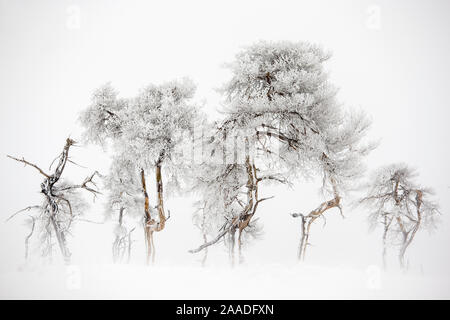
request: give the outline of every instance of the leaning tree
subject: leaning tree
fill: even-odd
[[[99,193],[96,189],[94,178],[99,173],[95,172],[89,176],[81,184],[74,184],[70,182],[62,177],[68,163],[75,163],[70,159],[69,152],[71,147],[75,145],[75,140],[68,138],[62,151],[58,156],[51,164],[49,168],[52,172],[47,172],[35,164],[28,161],[23,158],[8,157],[23,164],[34,168],[44,179],[40,186],[43,202],[39,205],[30,206],[14,214],[8,220],[21,212],[28,211],[36,211],[37,214],[30,215],[31,229],[25,240],[25,257],[28,257],[29,251],[29,241],[36,231],[39,237],[42,256],[52,257],[54,243],[53,242],[55,237],[65,263],[69,263],[71,255],[67,243],[67,237],[70,233],[73,223],[83,215],[87,205],[78,191],[83,189],[91,193],[95,196]],[[52,171],[52,168],[56,161],[57,164]]]
[[[232,79],[222,88],[227,100],[224,119],[218,124],[214,139],[219,141],[219,146],[212,150],[226,150],[221,153],[225,158],[242,158],[241,163],[225,163],[213,167],[217,172],[207,175],[211,178],[210,185],[215,183],[223,188],[220,201],[212,202],[211,214],[221,214],[226,221],[216,237],[191,252],[197,252],[216,242],[228,234],[233,239],[235,230],[239,230],[238,239],[251,222],[261,201],[258,194],[260,182],[266,180],[287,183],[300,176],[309,176],[319,175],[323,176],[323,190],[331,194],[332,198],[307,215],[295,214],[302,217],[302,240],[299,252],[299,257],[303,256],[307,245],[311,223],[331,208],[341,208],[341,193],[348,188],[352,181],[360,176],[363,167],[361,161],[374,146],[360,143],[370,124],[363,113],[345,114],[336,100],[336,89],[330,84],[323,64],[331,56],[319,47],[305,42],[296,43],[283,42],[260,42],[243,50],[229,66],[232,72]],[[232,141],[239,141],[237,148],[221,148],[220,144],[229,145],[230,136]],[[242,201],[243,190],[246,197]]]
[[[421,229],[434,229],[436,225],[436,219],[439,212],[439,208],[437,203],[430,199],[433,194],[433,190],[418,185],[415,181],[417,173],[405,164],[401,163],[381,167],[373,173],[367,187],[366,195],[360,199],[360,203],[366,205],[371,211],[369,219],[372,229],[379,225],[383,226],[383,250],[382,254],[384,268],[386,265],[387,245],[392,244],[399,247],[398,257],[401,268],[406,268],[405,255],[406,251],[413,241],[417,233]]]
[[[362,141],[370,126],[370,120],[362,113],[342,113],[336,120],[335,126],[321,132],[329,131],[324,134],[327,137],[323,143],[322,153],[318,160],[318,171],[322,178],[322,193],[326,196],[327,194],[331,197],[307,214],[297,213],[292,214],[293,218],[301,217],[301,237],[298,252],[298,260],[304,260],[307,247],[310,245],[309,239],[312,225],[317,219],[322,218],[326,222],[325,213],[329,210],[334,208],[339,210],[342,217],[344,217],[342,207],[342,197],[358,187],[358,181],[366,170],[363,161],[364,157],[376,146],[373,143],[363,144]]]
[[[147,250],[147,263],[154,261],[155,253],[153,234],[164,230],[166,221],[170,215],[165,214],[162,167],[166,168],[165,177],[170,181],[176,181],[177,165],[182,164],[176,157],[176,149],[185,140],[185,133],[192,130],[197,112],[196,107],[189,103],[195,92],[195,87],[190,80],[168,82],[159,86],[151,85],[141,90],[136,97],[128,99],[119,99],[118,94],[110,85],[106,85],[96,91],[93,96],[92,103],[81,116],[81,121],[86,129],[86,137],[88,141],[103,144],[111,144],[115,154],[127,162],[139,176],[140,191],[142,195],[141,207],[144,214],[143,221]],[[149,188],[147,182],[147,173],[154,170],[155,175],[156,189],[156,204],[153,208],[150,204]],[[135,192],[135,188],[131,188],[128,192]]]

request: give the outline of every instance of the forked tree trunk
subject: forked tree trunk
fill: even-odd
[[[414,226],[410,231],[406,231],[403,225],[401,225],[403,233],[403,241],[402,246],[399,252],[399,260],[401,268],[405,270],[407,269],[407,264],[405,264],[405,255],[406,251],[414,239],[416,234],[419,229],[421,225],[422,216],[421,211],[423,193],[419,190],[415,190],[416,192],[416,204],[415,202],[417,219]],[[399,222],[400,224],[400,219]]]
[[[309,240],[311,226],[314,221],[321,216],[324,217],[324,213],[328,210],[334,208],[338,208],[340,213],[343,218],[341,203],[341,198],[339,194],[336,180],[332,174],[333,170],[330,167],[329,157],[324,152],[321,157],[321,160],[324,166],[324,179],[327,179],[331,185],[333,193],[333,199],[326,201],[322,202],[317,208],[313,210],[306,216],[299,214],[293,214],[292,217],[297,217],[301,216],[302,220],[301,235],[300,246],[298,254],[298,259],[304,261],[307,247],[310,245]]]
[[[258,183],[263,180],[270,179],[275,179],[272,177],[268,177],[258,178],[257,173],[258,170],[247,155],[245,163],[248,178],[246,186],[247,190],[247,202],[239,215],[235,217],[225,224],[223,228],[216,237],[209,241],[204,243],[197,248],[189,251],[191,253],[196,253],[216,243],[220,240],[228,235],[230,243],[230,253],[230,259],[233,259],[234,253],[233,254],[236,240],[235,232],[238,230],[238,238],[237,236],[239,254],[242,262],[242,247],[243,243],[242,234],[249,225],[257,209],[260,202],[270,199],[271,197],[263,198],[259,199],[258,194]]]
[[[312,223],[320,216],[318,215],[314,216],[302,217],[302,233],[300,247],[300,251],[298,257],[299,260],[303,261],[305,260],[306,250],[308,245],[309,247],[310,243],[309,242],[310,230]]]
[[[312,211],[306,216],[299,214],[293,214],[292,217],[301,217],[302,221],[301,222],[301,236],[298,254],[298,260],[304,261],[307,247],[310,245],[309,240],[311,226],[314,221],[321,216],[328,210],[334,208],[338,208],[342,214],[341,206],[340,203],[341,199],[335,190],[334,194],[334,198],[330,200],[326,201],[319,205],[316,209]]]
[[[150,211],[150,203],[148,194],[146,186],[145,173],[143,169],[141,169],[141,181],[145,200],[144,207],[144,219],[145,223],[144,226],[146,242],[147,252],[147,264],[150,264],[151,260],[153,264],[155,260],[155,248],[153,236],[153,233],[162,231],[165,227],[166,218],[164,208],[163,187],[162,174],[161,170],[162,164],[163,154],[161,154],[156,164],[155,169],[155,174],[157,194],[157,209],[159,221],[154,220],[151,216]]]

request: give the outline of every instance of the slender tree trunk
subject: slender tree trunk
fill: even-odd
[[[387,270],[387,237],[389,229],[392,220],[391,218],[388,222],[388,218],[386,214],[384,216],[384,222],[383,241],[383,249],[382,254],[383,266],[384,270]]]
[[[151,251],[151,261],[153,265],[155,262],[155,257],[156,251],[155,253],[154,237],[153,237],[154,235],[153,230],[150,235]]]
[[[30,232],[25,239],[25,260],[27,260],[29,255],[29,241],[32,236],[34,232],[35,226],[35,218],[32,216],[30,216],[32,225],[31,224],[31,228]]]
[[[242,250],[242,241],[241,239],[242,235],[242,231],[240,228],[238,236],[238,260],[240,265],[243,261]]]
[[[298,260],[300,261],[302,260],[304,243],[305,243],[306,232],[305,227],[306,221],[306,217],[302,215],[301,216],[301,237],[298,250]]]
[[[112,248],[113,254],[113,262],[115,263],[119,261],[121,256],[123,256],[124,255],[120,253],[122,252],[121,247],[122,238],[121,238],[120,234],[116,234],[115,239],[113,245],[113,250]],[[119,212],[118,224],[119,228],[121,228],[123,224],[123,216],[124,208],[122,207]]]
[[[412,242],[416,234],[420,227],[422,218],[421,210],[423,193],[419,190],[416,190],[416,211],[417,219],[413,229],[406,233],[404,233],[404,240],[403,245],[400,252],[400,263],[402,268],[404,269],[407,267],[405,264],[404,260],[405,252]]]
[[[236,228],[232,228],[234,229],[230,230],[230,252],[231,264],[233,268],[235,265],[235,238]]]
[[[401,248],[399,252],[399,262],[401,269],[406,270],[406,267],[404,259],[405,254],[407,247],[407,233],[403,233],[403,239]]]
[[[59,247],[64,260],[65,264],[69,264],[70,262],[70,253],[67,248],[65,243],[66,243],[64,234],[63,233],[60,229],[58,223],[55,218],[55,217],[52,211],[52,213],[50,219],[55,232]]]
[[[128,242],[127,259],[127,263],[129,263],[130,262],[131,254],[132,241],[131,234],[133,232],[134,228],[128,233]]]
[[[158,161],[156,168],[155,177],[156,175],[156,184],[158,200],[158,210],[159,220],[158,231],[164,230],[166,217],[165,218],[163,191],[163,185],[161,169],[161,161]]]
[[[247,204],[243,213],[239,217],[238,230],[239,228],[238,237],[238,253],[239,263],[243,262],[242,249],[242,233],[244,229],[248,227],[250,221],[254,214],[256,209],[257,199],[257,187],[254,176],[256,169],[252,166],[251,161],[249,156],[246,156],[245,164],[248,178],[246,186],[247,190]],[[233,233],[233,242],[235,241],[235,237],[234,233],[236,230]],[[233,254],[233,265],[234,263],[234,252]],[[254,192],[256,193],[254,197]]]
[[[166,218],[164,208],[164,202],[162,174],[161,170],[163,154],[161,154],[156,164],[155,172],[156,184],[158,202],[157,207],[159,220],[154,227],[154,231],[158,232],[162,231],[165,227]],[[151,235],[152,255],[152,263],[156,262],[155,261],[155,248],[153,236],[153,231]]]
[[[382,255],[383,269],[386,270],[387,270],[387,246],[386,241],[387,233],[385,229],[383,236],[383,248]]]
[[[206,218],[205,213],[203,208],[203,210],[202,222],[201,226],[203,237],[204,244],[208,242],[206,230]],[[206,262],[208,255],[208,248],[205,248],[204,253],[202,260],[202,264],[201,262],[202,267],[204,267],[206,266]]]
[[[303,240],[303,248],[301,258],[303,262],[305,259],[306,251],[307,247],[309,244],[309,240],[310,228],[312,223],[315,219],[311,217],[307,224],[306,229],[305,236]]]
[[[147,265],[150,264],[152,252],[152,236],[153,230],[151,229],[151,225],[152,221],[150,213],[150,207],[149,198],[146,186],[145,171],[141,168],[140,172],[141,176],[141,180],[142,188],[144,196],[144,232],[145,236],[147,253],[146,257],[146,261]]]
[[[208,257],[208,249],[207,247],[204,251],[204,253],[201,264],[203,268],[204,267],[206,266],[206,262]],[[207,238],[205,234],[203,234],[203,237],[204,243],[207,243]]]

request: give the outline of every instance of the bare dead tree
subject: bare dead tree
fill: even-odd
[[[81,214],[77,212],[83,209],[84,203],[76,191],[83,189],[91,193],[95,197],[100,193],[96,189],[94,178],[99,172],[95,172],[89,176],[80,184],[72,184],[61,178],[68,162],[74,163],[70,160],[69,153],[70,148],[75,145],[75,141],[67,137],[63,150],[57,158],[59,162],[52,173],[47,173],[36,165],[22,158],[13,157],[8,155],[8,157],[23,164],[34,168],[45,178],[41,185],[41,193],[45,199],[41,205],[31,206],[17,212],[6,220],[9,220],[20,212],[34,210],[38,210],[38,215],[32,217],[32,226],[30,234],[26,238],[25,242],[26,248],[26,255],[28,258],[28,247],[29,241],[33,234],[35,229],[35,224],[39,221],[39,229],[41,233],[41,244],[44,246],[42,251],[43,255],[51,257],[53,243],[52,242],[53,235],[56,239],[61,253],[65,262],[69,264],[71,255],[67,243],[67,236],[70,232],[72,222]]]

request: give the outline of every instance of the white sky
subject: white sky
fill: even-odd
[[[338,98],[347,106],[365,109],[373,118],[372,138],[381,138],[381,146],[369,157],[370,168],[391,162],[404,161],[418,168],[422,183],[434,187],[443,212],[441,228],[433,235],[421,231],[408,254],[412,268],[427,273],[448,273],[450,265],[449,171],[450,155],[448,148],[449,130],[448,91],[450,25],[448,18],[450,1],[224,1],[55,1],[0,1],[0,144],[1,204],[0,217],[2,221],[15,211],[39,201],[39,175],[6,158],[6,154],[21,156],[45,168],[59,152],[67,135],[77,139],[81,132],[75,118],[88,104],[92,90],[109,80],[125,96],[129,96],[148,83],[157,83],[177,77],[190,76],[198,85],[197,99],[206,99],[206,111],[213,116],[220,105],[220,97],[214,92],[229,76],[221,64],[231,60],[241,47],[259,40],[306,40],[318,43],[335,53],[327,66],[334,84],[341,88]],[[259,214],[265,226],[265,239],[253,243],[247,250],[247,262],[252,263],[295,263],[300,224],[288,216],[288,212],[308,212],[322,201],[313,185],[299,182],[293,190],[269,187],[263,193],[277,197],[260,205]],[[326,265],[355,265],[363,267],[380,263],[381,241],[379,233],[368,234],[365,211],[346,211],[347,219],[342,220],[336,212],[328,212],[327,227],[315,226],[307,259],[312,263]],[[161,264],[194,263],[199,259],[185,252],[201,242],[198,232],[191,224],[191,199],[167,196],[167,205],[173,216],[164,232],[155,236],[158,247],[157,258]],[[110,262],[111,226],[79,225],[70,241],[75,263]],[[21,217],[6,224],[0,221],[0,272],[23,263],[23,241],[27,231],[21,224]],[[74,159],[91,169],[107,170],[108,157],[96,147],[73,149]],[[143,262],[142,230],[136,230],[136,263]],[[226,261],[226,252],[220,247],[212,249],[211,259]],[[86,216],[101,220],[101,199]],[[76,180],[82,180],[89,170],[73,169],[67,172]],[[379,9],[379,26],[376,15]],[[79,10],[79,26],[76,14]]]

